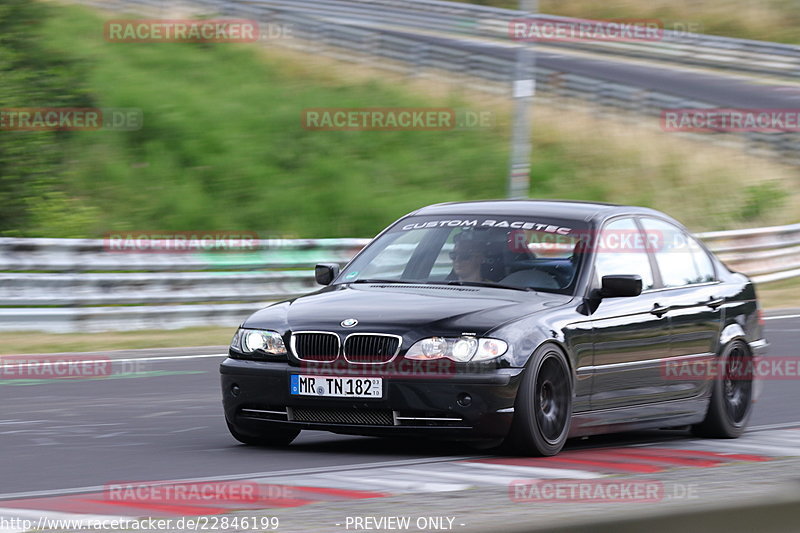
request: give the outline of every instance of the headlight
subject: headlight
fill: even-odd
[[[470,360],[475,353],[478,343],[475,338],[461,338],[454,341],[451,350],[452,358],[457,361],[466,362]]]
[[[424,360],[432,360],[446,358],[459,362],[478,361],[483,361],[498,357],[506,353],[508,346],[506,342],[496,339],[468,337],[449,338],[437,337],[421,339],[411,347],[405,355],[407,359]]]
[[[241,351],[241,336],[242,330],[238,329],[234,335],[232,339],[230,344],[230,348],[237,351]]]
[[[483,361],[495,358],[505,354],[508,348],[508,344],[502,340],[486,338],[487,339],[479,339],[477,352],[472,360],[475,361]]]
[[[432,359],[444,357],[447,352],[448,346],[446,339],[439,337],[434,337],[432,338],[425,339],[417,343],[422,352],[423,358]]]
[[[239,329],[235,335],[231,343],[231,348],[242,353],[247,354],[286,355],[287,352],[282,338],[280,334],[274,331],[249,329]]]

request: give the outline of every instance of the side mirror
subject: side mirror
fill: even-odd
[[[600,297],[634,297],[640,295],[642,291],[642,280],[640,275],[610,275],[602,277],[602,287],[600,291]]]
[[[339,263],[320,263],[315,266],[315,279],[318,284],[327,286],[331,284],[333,280],[337,277],[340,271]]]

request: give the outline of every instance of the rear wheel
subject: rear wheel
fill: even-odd
[[[300,433],[300,429],[290,428],[275,427],[267,430],[263,433],[256,436],[240,432],[233,424],[226,420],[227,427],[232,436],[238,441],[247,445],[279,447],[289,445]]]
[[[551,456],[557,454],[563,447],[568,435],[572,411],[572,385],[571,374],[564,353],[554,345],[545,345],[536,350],[527,366],[516,398],[514,418],[507,442],[512,451],[525,455]]]
[[[740,340],[734,340],[725,347],[718,361],[712,387],[712,394],[705,420],[699,424],[692,426],[692,433],[698,436],[716,438],[737,438],[744,432],[751,412],[753,387],[752,366],[752,358],[744,342]]]

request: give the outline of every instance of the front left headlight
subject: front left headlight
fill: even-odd
[[[441,337],[431,337],[420,340],[411,347],[406,354],[405,358],[417,360],[432,360],[447,358],[457,362],[484,361],[501,356],[508,350],[508,344],[500,339],[468,337],[447,338]]]
[[[286,356],[287,352],[282,336],[277,332],[269,330],[246,329],[240,328],[234,336],[231,342],[231,348],[246,355]]]

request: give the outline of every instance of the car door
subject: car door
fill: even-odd
[[[693,397],[701,393],[707,382],[707,376],[703,372],[687,371],[696,367],[690,363],[712,356],[717,352],[722,319],[724,300],[721,284],[717,280],[712,261],[708,254],[696,240],[682,229],[667,221],[643,216],[640,220],[650,242],[658,243],[653,253],[663,287],[664,305],[668,307],[667,315],[670,324],[671,350],[669,361],[663,366],[668,399]]]
[[[595,410],[631,406],[658,401],[664,398],[664,382],[660,365],[670,354],[669,322],[666,313],[665,294],[655,290],[658,282],[650,256],[642,242],[643,234],[632,217],[613,219],[601,231],[596,242],[594,261],[594,288],[599,289],[602,276],[639,274],[643,282],[643,293],[636,297],[603,298],[591,316],[593,335],[593,351],[591,409]],[[624,246],[614,244],[623,241],[634,243]],[[639,239],[629,239],[636,235]]]

